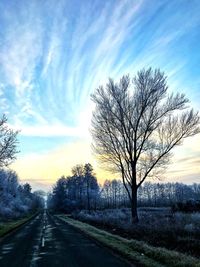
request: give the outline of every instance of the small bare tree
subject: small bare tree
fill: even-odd
[[[17,137],[18,131],[14,131],[8,127],[7,123],[7,119],[4,114],[0,120],[0,168],[7,166],[16,158],[16,154],[18,153],[17,148],[17,142],[18,144]]]
[[[180,144],[184,138],[192,136],[200,132],[199,125],[199,114],[188,108],[188,100],[184,94],[167,94],[168,87],[166,81],[166,76],[159,70],[153,70],[150,68],[147,70],[140,70],[131,82],[129,76],[123,76],[119,83],[115,83],[111,78],[105,87],[99,87],[91,97],[96,106],[92,119],[92,134],[94,143],[93,147],[101,162],[105,163],[108,169],[117,172],[121,173],[124,185],[128,193],[131,204],[132,216],[132,222],[138,222],[137,207],[137,190],[145,180],[146,178],[155,177],[165,168],[171,155],[172,148]]]

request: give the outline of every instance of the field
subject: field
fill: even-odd
[[[196,257],[200,257],[200,253],[199,249],[200,245],[200,213],[187,213],[177,212],[173,213],[169,208],[139,208],[139,216],[140,222],[136,225],[131,225],[130,216],[130,209],[112,209],[100,211],[93,211],[89,214],[86,210],[79,213],[74,213],[73,217],[82,221],[87,222],[93,225],[126,238],[140,240],[144,241],[148,244],[182,252]]]

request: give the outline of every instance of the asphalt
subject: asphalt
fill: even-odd
[[[64,267],[130,267],[130,265],[122,260],[107,249],[97,244],[71,226],[70,226],[44,211],[45,212],[40,214],[31,221],[13,233],[3,239],[0,243],[0,267],[53,267],[57,266]]]

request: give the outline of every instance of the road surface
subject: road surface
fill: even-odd
[[[62,267],[130,267],[129,265],[118,258],[105,248],[99,246],[81,233],[77,231],[72,227],[45,212],[40,214],[31,221],[15,232],[3,239],[0,243],[0,267],[53,267],[57,266]]]

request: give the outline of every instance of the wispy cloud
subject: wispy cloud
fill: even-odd
[[[32,136],[38,137],[36,136],[45,137],[60,137],[64,136],[81,137],[88,137],[89,132],[87,128],[71,127],[69,127],[61,125],[48,125],[44,126],[27,126],[20,128],[20,134],[23,136],[27,136],[34,137]],[[19,130],[19,126],[15,126],[17,127],[11,127],[17,130]]]
[[[12,126],[21,129],[21,136],[30,137],[31,143],[39,137],[71,137],[87,139],[93,105],[90,100],[90,95],[96,87],[107,82],[108,76],[117,79],[122,75],[128,73],[134,75],[139,69],[150,66],[164,70],[169,78],[170,91],[178,90],[185,92],[191,99],[196,108],[200,108],[199,103],[199,88],[200,82],[199,77],[200,59],[199,46],[200,34],[199,30],[200,22],[199,12],[200,4],[198,0],[190,1],[159,1],[155,0],[149,1],[143,0],[135,1],[129,0],[103,1],[97,0],[79,1],[52,0],[38,1],[7,1],[3,0],[0,4],[0,96],[0,113],[6,113]]]
[[[200,23],[195,15],[186,23],[182,25],[182,17],[176,9],[178,4],[163,1],[155,5],[154,1],[147,5],[145,0],[135,1],[116,1],[111,2],[89,1],[84,4],[78,1],[73,5],[65,1],[51,1],[40,3],[36,1],[21,3],[17,9],[15,1],[10,6],[5,2],[0,7],[2,15],[0,23],[6,26],[1,30],[0,61],[1,59],[0,74],[3,85],[2,111],[9,113],[10,120],[14,124],[18,124],[24,128],[30,127],[46,127],[46,124],[53,125],[61,124],[65,127],[78,127],[81,114],[90,103],[89,98],[90,93],[98,86],[106,81],[109,76],[117,78],[124,73],[128,72],[132,73],[145,66],[152,65],[163,67],[173,77],[172,82],[177,80],[176,74],[182,70],[187,62],[186,58],[176,63],[176,56],[171,63],[166,62],[166,55],[172,54],[175,45],[179,40]],[[195,11],[195,5],[190,4],[191,11]],[[176,11],[171,15],[171,10]],[[182,9],[186,10],[183,4]]]
[[[169,180],[176,181],[181,181],[184,177],[184,182],[191,183],[195,182],[192,177],[196,177],[195,181],[197,181],[197,176],[199,180],[200,178],[200,151],[199,147],[200,141],[200,136],[198,135],[194,137],[191,137],[185,140],[182,146],[177,147],[174,151],[174,156],[170,165],[167,171],[167,175],[166,175]]]

